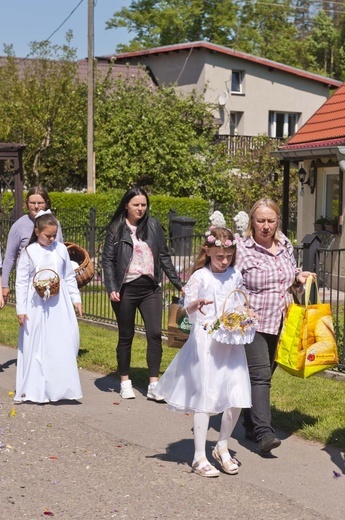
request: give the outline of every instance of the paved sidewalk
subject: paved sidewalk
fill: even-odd
[[[148,401],[141,389],[135,389],[136,400],[122,400],[119,396],[119,382],[110,377],[82,370],[80,372],[84,397],[80,403],[66,403],[39,405],[26,403],[15,406],[9,392],[14,390],[16,350],[0,346],[0,502],[0,520],[22,519],[35,520],[50,516],[71,520],[86,519],[171,520],[175,519],[322,520],[343,518],[345,501],[345,455],[339,451],[282,434],[283,445],[266,458],[258,456],[257,445],[244,439],[241,425],[237,426],[234,437],[228,445],[242,464],[238,476],[223,475],[215,479],[206,479],[192,473],[190,467],[193,450],[192,416],[167,411],[166,405]],[[208,440],[208,452],[216,442],[220,424],[219,416],[211,418]],[[341,476],[334,479],[334,471]]]

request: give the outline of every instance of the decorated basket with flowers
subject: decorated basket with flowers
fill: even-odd
[[[46,268],[47,269],[38,270],[35,274],[33,280],[33,285],[36,291],[43,300],[47,300],[49,298],[58,294],[60,286],[60,278],[58,274],[54,270]]]
[[[206,329],[216,341],[228,344],[245,344],[250,343],[253,341],[257,325],[257,319],[249,315],[249,303],[247,295],[245,292],[239,289],[233,289],[227,296],[224,301],[221,315],[211,324],[206,324]],[[243,296],[245,304],[239,308],[229,310],[227,308],[228,300],[232,295]]]

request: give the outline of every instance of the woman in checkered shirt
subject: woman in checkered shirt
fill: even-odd
[[[259,443],[259,452],[263,454],[268,453],[282,443],[275,434],[271,424],[270,395],[271,378],[275,367],[274,358],[282,321],[288,306],[292,302],[291,287],[304,284],[310,273],[297,268],[293,252],[293,246],[286,236],[279,230],[280,216],[280,209],[275,202],[267,198],[262,198],[254,204],[249,214],[249,221],[247,231],[242,239],[238,238],[236,267],[242,272],[244,285],[248,292],[250,304],[259,321],[254,341],[246,346],[246,352],[251,382],[252,396],[252,408],[244,410],[245,437]]]

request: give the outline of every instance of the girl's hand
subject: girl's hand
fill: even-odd
[[[19,325],[22,327],[24,325],[25,321],[25,320],[29,320],[28,315],[26,314],[20,314],[22,315],[17,315]]]
[[[298,273],[295,278],[297,282],[302,283],[300,284],[305,284],[307,280],[307,278],[311,275],[313,279],[314,282],[316,278],[316,273],[314,273],[307,271],[303,271],[299,273]]]
[[[74,302],[74,306],[77,312],[79,317],[82,317],[82,304],[80,302],[76,302],[75,304]]]
[[[3,297],[2,298],[2,294],[0,294],[0,309],[2,309],[4,307],[5,303],[5,301]]]
[[[2,291],[2,295],[4,299],[4,300],[6,304],[8,298],[10,294],[10,289],[8,288],[3,288]]]
[[[109,294],[109,297],[111,301],[119,302],[120,300],[120,294],[121,293],[117,292],[114,291]]]
[[[204,299],[198,299],[190,304],[187,309],[188,313],[192,313],[198,310],[204,315],[206,314],[202,309],[204,305],[208,305],[213,303],[213,301]]]

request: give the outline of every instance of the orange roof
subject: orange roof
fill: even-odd
[[[340,140],[344,141],[345,135],[345,82],[310,118],[297,132],[288,142],[286,146],[281,148],[287,149],[291,146],[312,143],[318,145],[336,144],[335,141]]]

